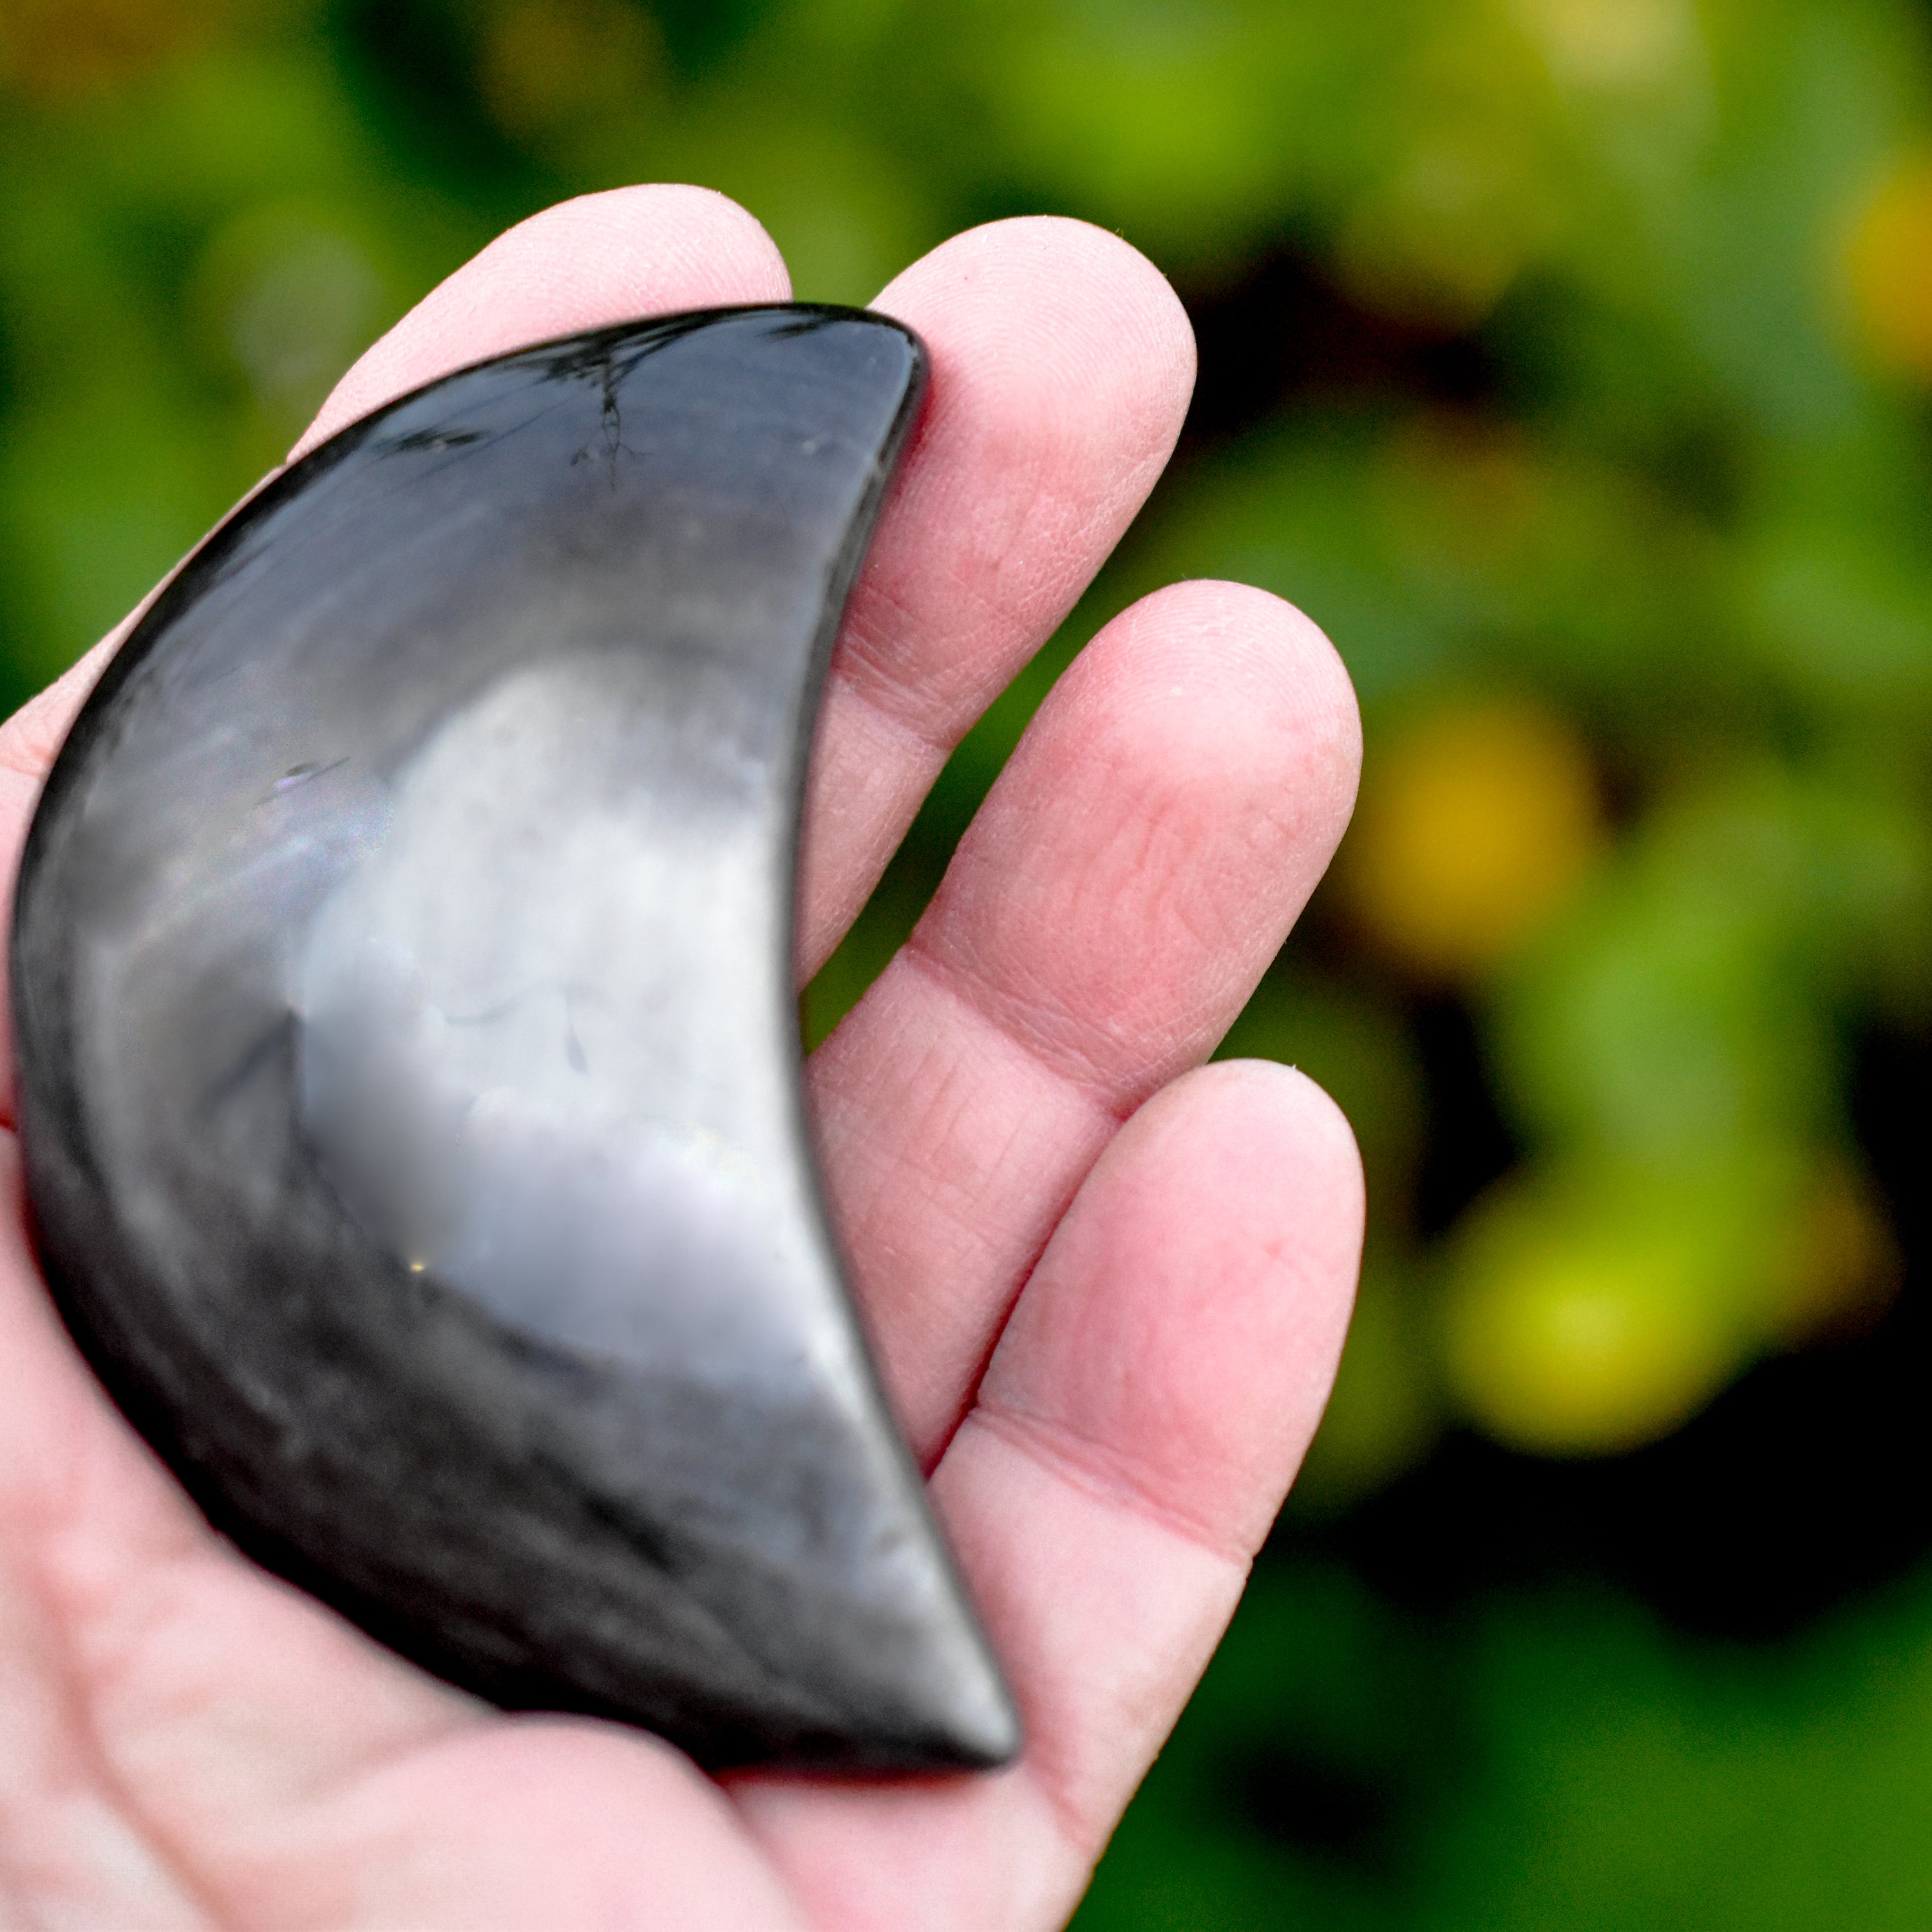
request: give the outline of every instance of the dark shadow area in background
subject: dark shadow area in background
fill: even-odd
[[[1468,1206],[1516,1164],[1521,1150],[1502,1117],[1485,1077],[1477,1022],[1466,1004],[1446,994],[1418,1000],[1410,1006],[1409,1024],[1423,1070],[1428,1104],[1421,1168],[1417,1178],[1414,1213],[1417,1232],[1431,1240],[1448,1231]]]
[[[455,6],[422,0],[395,5],[380,0],[338,0],[324,13],[321,28],[339,71],[368,123],[382,128],[410,178],[428,182],[490,212],[505,226],[566,191],[530,200],[533,163],[492,123],[478,101],[473,74],[477,22]]]
[[[1923,1096],[1932,1087],[1932,1042],[1874,1034],[1860,1046],[1854,1093],[1855,1127],[1906,1253],[1905,1288],[1886,1319],[1864,1336],[1764,1362],[1669,1440],[1625,1456],[1563,1462],[1516,1455],[1467,1433],[1453,1433],[1421,1468],[1330,1526],[1280,1532],[1282,1545],[1340,1556],[1398,1605],[1432,1613],[1501,1584],[1594,1579],[1622,1585],[1685,1631],[1753,1640],[1772,1640],[1918,1564],[1932,1548],[1932,1322],[1922,1288],[1932,1228],[1924,1204],[1932,1142]],[[1498,370],[1480,338],[1420,337],[1356,308],[1300,260],[1286,254],[1265,260],[1238,288],[1191,302],[1202,369],[1181,449],[1191,464],[1211,461],[1219,445],[1294,404],[1390,397],[1452,407],[1498,400]],[[1447,995],[1416,999],[1410,1015],[1428,1088],[1430,1121],[1416,1208],[1420,1232],[1437,1234],[1515,1161],[1519,1151],[1489,1090],[1474,1018],[1460,1000]],[[1309,1783],[1284,1764],[1257,1768],[1246,1803],[1305,1822],[1292,1835],[1347,1856],[1372,1839],[1374,1805],[1350,1804],[1324,1826],[1302,1798],[1272,1801]],[[1326,950],[1318,925],[1293,944]],[[1684,478],[1687,496],[1706,494],[1707,478]]]
[[[1216,446],[1297,404],[1417,396],[1449,406],[1489,402],[1499,392],[1499,375],[1481,338],[1472,334],[1444,337],[1416,333],[1358,308],[1300,256],[1284,252],[1265,257],[1237,286],[1204,295],[1182,291],[1197,339],[1199,372],[1180,449],[1184,460],[1208,456]]]
[[[1932,1554],[1932,1326],[1924,1288],[1932,1222],[1925,1203],[1932,1139],[1924,1097],[1932,1080],[1932,1042],[1874,1034],[1862,1044],[1854,1091],[1856,1130],[1905,1251],[1904,1289],[1886,1319],[1864,1336],[1762,1364],[1687,1426],[1663,1443],[1623,1457],[1564,1464],[1516,1456],[1465,1434],[1451,1437],[1425,1466],[1330,1528],[1292,1534],[1298,1548],[1322,1547],[1342,1558],[1396,1603],[1432,1613],[1496,1585],[1602,1578],[1629,1588],[1679,1629],[1754,1641],[1786,1636],[1832,1607],[1907,1572]]]
[[[1370,1871],[1388,1868],[1401,1841],[1407,1792],[1396,1780],[1373,1778],[1358,1767],[1339,1764],[1330,1756],[1297,1750],[1287,1741],[1234,1758],[1223,1768],[1225,1800],[1247,1827],[1265,1840],[1343,1868]]]
[[[411,178],[434,182],[473,206],[490,208],[506,225],[584,188],[581,181],[546,175],[544,164],[491,119],[478,93],[476,75],[485,11],[462,0],[333,0],[321,14],[321,34],[365,116],[401,153]],[[715,70],[772,10],[768,0],[656,0],[641,15],[672,80],[687,82]]]

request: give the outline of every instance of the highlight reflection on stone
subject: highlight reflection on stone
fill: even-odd
[[[604,330],[462,371],[352,426],[268,486],[212,536],[157,602],[82,712],[31,833],[16,905],[13,968],[23,1136],[38,1246],[65,1317],[106,1383],[221,1528],[407,1654],[503,1702],[592,1710],[650,1725],[705,1759],[909,1768],[998,1762],[1016,1747],[1015,1718],[879,1393],[839,1274],[802,1125],[789,943],[802,765],[830,638],[923,382],[922,352],[896,325],[856,312],[790,306],[677,318]]]

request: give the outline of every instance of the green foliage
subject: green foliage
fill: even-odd
[[[1304,1924],[1348,1932],[1811,1932],[1827,1925],[1907,1932],[1932,1916],[1932,1881],[1920,1851],[1932,1819],[1932,1672],[1922,1634],[1932,1618],[1932,1578],[1922,1574],[1861,1610],[1838,1614],[1786,1652],[1772,1654],[1672,1636],[1629,1604],[1589,1588],[1496,1594],[1470,1610],[1453,1636],[1382,1604],[1344,1573],[1306,1563],[1264,1570],[1252,1583],[1184,1730],[1148,1780],[1135,1814],[1076,1922],[1077,1932],[1250,1932]]]
[[[415,298],[506,224],[562,196],[634,178],[701,180],[743,200],[785,250],[802,296],[862,302],[916,253],[970,220],[1050,208],[1114,227],[1154,256],[1234,354],[1208,421],[1076,616],[961,746],[873,903],[805,998],[808,1036],[828,1032],[909,932],[979,799],[1078,646],[1135,596],[1174,574],[1234,576],[1291,597],[1330,632],[1357,680],[1371,731],[1364,814],[1400,786],[1455,818],[1455,733],[1499,697],[1588,767],[1595,817],[1543,906],[1427,963],[1348,857],[1223,1049],[1292,1061],[1332,1087],[1355,1121],[1371,1178],[1370,1260],[1355,1334],[1282,1546],[1106,1867],[1087,1926],[1873,1926],[1924,1923],[1929,1599],[1922,1580],[1762,1654],[1688,1645],[1606,1591],[1495,1592],[1461,1618],[1398,1612],[1347,1567],[1292,1556],[1474,1429],[1536,1455],[1616,1456],[1690,1419],[1756,1364],[1881,1318],[1900,1257],[1854,1105],[1859,1042],[1923,1037],[1932,1021],[1932,551],[1925,543],[1932,381],[1932,16],[1908,0],[786,0],[14,1],[0,26],[0,698],[21,699],[104,632],[284,451],[344,367]],[[1551,808],[1530,758],[1484,778],[1527,820]],[[1470,1030],[1474,1069],[1442,1066],[1444,1013]],[[1438,867],[1441,916],[1479,902],[1453,862]],[[1434,764],[1403,764],[1414,724],[1432,727]]]

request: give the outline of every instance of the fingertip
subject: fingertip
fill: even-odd
[[[791,299],[789,271],[778,245],[754,214],[719,190],[695,184],[656,183],[632,184],[586,194],[555,206],[507,232],[501,243],[518,236],[530,251],[533,283],[548,276],[562,242],[603,248],[612,266],[610,280],[575,292],[575,299],[603,304],[608,312],[583,327],[633,319],[640,302],[693,309]]]
[[[935,400],[943,406],[949,382],[969,383],[974,398],[998,410],[1003,403],[1021,416],[1072,407],[1087,413],[1095,440],[1115,454],[1127,447],[1156,475],[1177,440],[1191,395],[1196,365],[1192,326],[1173,287],[1149,260],[1118,236],[1072,218],[1046,215],[1010,218],[964,231],[940,244],[892,280],[872,305],[914,328],[934,350]]]
[[[1150,1143],[1161,1143],[1160,1160],[1190,1177],[1191,1186],[1272,1216],[1286,1199],[1360,1223],[1363,1166],[1354,1131],[1342,1108],[1320,1084],[1296,1066],[1263,1058],[1245,1058],[1214,1062],[1183,1074],[1144,1103],[1102,1160],[1145,1160]]]
[[[1217,1062],[1180,1078],[1165,1092],[1152,1133],[1123,1133],[1121,1187],[1162,1175],[1165,1225],[1194,1232],[1168,1238],[1214,1258],[1196,1293],[1180,1302],[1199,1330],[1206,1360],[1226,1366],[1244,1347],[1253,1349],[1254,1388],[1274,1390],[1285,1406],[1272,1412],[1256,1396],[1248,1442],[1273,1444],[1264,1454],[1284,1486],[1320,1416],[1341,1354],[1358,1277],[1364,1222],[1364,1172],[1353,1132],[1340,1108],[1318,1084],[1295,1068],[1266,1060]]]
[[[1346,1119],[1316,1083],[1290,1067],[1249,1060],[1219,1064],[1182,1076],[1142,1107],[1123,1127],[1090,1173],[1029,1282],[981,1384],[980,1406],[1046,1418],[1133,1462],[1136,1488],[1214,1532],[1223,1547],[1250,1549],[1271,1520],[1319,1420],[1340,1359],[1359,1268],[1363,1226],[1361,1166]]]
[[[1054,741],[1054,754],[1040,760],[1046,778],[1059,783],[1066,764],[1166,772],[1202,818],[1222,812],[1246,828],[1246,842],[1223,840],[1216,848],[1246,866],[1255,848],[1272,845],[1299,902],[1324,871],[1352,815],[1360,776],[1361,738],[1358,709],[1348,674],[1326,635],[1298,609],[1268,592],[1237,583],[1196,579],[1170,585],[1141,599],[1108,625],[1082,652],[1036,722],[1041,742]],[[1103,785],[1101,792],[1118,812],[1118,785]]]
[[[862,904],[947,752],[1060,624],[1147,497],[1171,454],[1186,416],[1196,361],[1192,333],[1178,298],[1153,266],[1118,237],[1076,220],[1032,216],[994,223],[957,235],[903,272],[874,302],[920,336],[931,355],[931,386],[846,612],[832,664],[814,765],[800,952],[813,970]]]
[[[938,301],[990,281],[1039,291],[1058,286],[1067,320],[1082,324],[1096,341],[1111,349],[1150,350],[1150,362],[1169,377],[1169,400],[1184,412],[1196,368],[1196,346],[1190,318],[1172,285],[1150,260],[1118,235],[1076,218],[1046,214],[1008,218],[961,232],[904,270],[880,293],[872,306],[888,314],[928,310]]]
[[[1359,709],[1351,678],[1336,650],[1322,628],[1298,608],[1265,590],[1233,581],[1200,578],[1172,584],[1139,600],[1119,621],[1124,644],[1152,699],[1170,702],[1198,692],[1214,694],[1216,719],[1224,730],[1243,722],[1256,729],[1292,738],[1305,776],[1324,780],[1320,789],[1339,812],[1338,839],[1352,805],[1359,778],[1362,742]],[[1230,696],[1242,701],[1238,713],[1227,706]]]
[[[782,255],[760,224],[747,211],[716,190],[687,184],[652,183],[602,190],[554,205],[506,231],[431,291],[345,374],[291,454],[298,457],[350,422],[410,390],[463,365],[561,335],[659,314],[790,298],[790,281]]]
[[[1155,593],[1108,624],[1050,692],[962,842],[919,932],[922,950],[979,987],[1005,1024],[1114,1106],[1136,1104],[1211,1049],[1248,997],[1322,874],[1347,824],[1358,772],[1359,736],[1352,691],[1326,639],[1292,607],[1246,586],[1192,582]]]
[[[1158,1106],[1171,1095],[1190,1125],[1198,1120],[1208,1164],[1222,1172],[1248,1172],[1254,1180],[1278,1187],[1286,1174],[1297,1195],[1341,1220],[1344,1249],[1351,1239],[1358,1246],[1364,1205],[1364,1167],[1354,1130],[1342,1108],[1319,1084],[1297,1066],[1262,1058],[1244,1058],[1214,1062],[1178,1081],[1148,1105]]]

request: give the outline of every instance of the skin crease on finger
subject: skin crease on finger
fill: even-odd
[[[970,1413],[934,1472],[934,1494],[1022,1694],[1031,1746],[1015,1772],[930,1792],[855,1790],[814,1803],[780,1780],[747,1780],[739,1791],[822,1922],[869,1928],[1054,1925],[1072,1906],[1107,1834],[1210,1655],[1322,1412],[1345,1329],[1362,1232],[1363,1180],[1352,1133],[1334,1104],[1298,1072],[1263,1063],[1232,1063],[1186,1074],[1139,1111],[1101,1156],[1034,1270]],[[1024,1847],[1005,1862],[986,1858],[988,1841]],[[931,1911],[934,1885],[949,1910]]]
[[[868,896],[954,744],[1052,634],[1124,531],[1168,461],[1184,419],[1196,369],[1191,326],[1166,280],[1118,238],[1077,223],[1042,218],[1006,222],[954,238],[893,280],[875,304],[920,332],[933,357],[932,391],[849,606],[819,715],[804,833],[808,859],[797,938],[800,979],[816,970]]]
[[[809,1080],[824,1163],[856,1288],[871,1316],[886,1377],[916,1453],[928,1462],[956,1423],[1014,1295],[1090,1162],[1136,1106],[1212,1048],[1244,1003],[1325,866],[1352,806],[1359,742],[1352,692],[1327,640],[1279,599],[1240,586],[1191,583],[1144,599],[1096,638],[1050,696],[974,824],[914,938],[813,1060]]]
[[[99,1393],[51,1313],[15,1220],[0,1241],[0,1924],[365,1926],[1048,1927],[1060,1918],[1214,1643],[1320,1410],[1343,1329],[1360,1240],[1360,1176],[1346,1124],[1300,1076],[1262,1065],[1192,1072],[1285,933],[1345,823],[1356,758],[1353,700],[1324,640],[1286,605],[1238,586],[1187,585],[1147,601],[1105,632],[1051,700],[965,843],[919,941],[842,1029],[815,1071],[831,1184],[874,1292],[871,1325],[937,1461],[932,1492],[1028,1718],[1028,1750],[1005,1773],[855,1787],[746,1777],[722,1790],[658,1742],[610,1725],[493,1715],[418,1673],[220,1544]],[[804,897],[808,960],[861,901],[951,742],[1051,632],[1145,495],[1178,431],[1192,366],[1184,316],[1160,276],[1122,242],[1075,223],[999,223],[936,250],[880,297],[932,345],[934,389],[842,638],[821,719]],[[302,447],[402,388],[522,343],[647,312],[785,297],[783,262],[752,217],[706,190],[674,187],[592,196],[523,224],[435,292],[349,374]],[[112,640],[0,732],[0,838],[12,866],[44,768]],[[960,1232],[974,1198],[1000,1234],[976,1253]]]

